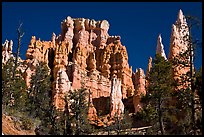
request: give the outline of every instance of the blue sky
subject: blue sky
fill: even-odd
[[[109,35],[120,35],[122,44],[126,46],[128,53],[129,63],[133,68],[133,72],[137,68],[141,68],[146,71],[149,56],[155,57],[157,38],[160,33],[161,33],[166,55],[168,56],[170,43],[171,27],[173,23],[175,23],[179,9],[182,9],[184,15],[190,15],[198,17],[202,21],[202,2],[2,2],[2,44],[6,39],[14,41],[14,49],[17,44],[17,35],[16,30],[20,22],[23,22],[23,30],[25,34],[22,40],[23,41],[21,49],[21,57],[25,60],[25,54],[32,35],[34,35],[42,40],[51,40],[52,32],[59,36],[61,30],[60,23],[68,16],[75,18],[80,18],[80,17],[98,20],[108,20],[110,25],[109,31]],[[198,50],[195,62],[196,69],[202,65],[202,46]],[[200,28],[193,31],[194,36],[202,42],[202,25]]]

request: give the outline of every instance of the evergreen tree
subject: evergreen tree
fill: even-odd
[[[30,112],[34,117],[38,117],[42,119],[43,119],[46,111],[50,106],[51,102],[51,84],[48,68],[45,63],[40,62],[39,65],[36,66],[36,70],[34,74],[32,74],[31,79],[32,77],[30,84],[30,88],[28,89],[29,95],[28,93],[29,99],[29,106],[28,108]]]
[[[176,105],[177,113],[176,118],[178,122],[176,123],[175,123],[177,131],[178,132],[181,134],[189,135],[196,134],[201,134],[202,132],[201,127],[202,129],[201,119],[202,121],[202,104],[201,95],[202,79],[201,68],[199,71],[195,73],[193,77],[192,76],[193,81],[189,80],[191,79],[189,75],[186,75],[181,77],[183,81],[178,84],[181,85],[183,84],[181,83],[188,81],[189,83],[188,87],[180,89],[179,92],[175,92],[174,95],[175,98],[176,96]],[[189,71],[187,74],[188,74],[191,72]]]
[[[27,98],[26,85],[24,80],[22,76],[22,72],[18,69],[17,69],[21,64],[21,62],[19,62],[20,51],[21,41],[24,34],[21,29],[22,23],[21,23],[18,28],[17,31],[17,40],[18,38],[17,52],[15,53],[11,51],[15,56],[10,58],[6,63],[6,64],[2,66],[2,104],[3,108],[8,107],[10,107],[11,111],[13,111],[15,109],[19,111],[24,111],[25,105],[27,102]]]
[[[71,127],[71,117],[68,105],[68,97],[69,96],[65,95],[65,108],[64,115],[65,123],[64,121],[65,125],[64,128],[65,126],[64,131],[64,135],[71,135],[73,133]]]
[[[198,25],[200,21],[196,18],[191,16],[186,16],[186,17],[188,24],[189,33],[183,32],[185,34],[182,39],[186,44],[187,42],[187,50],[180,54],[172,60],[172,63],[174,67],[189,68],[189,72],[188,70],[186,74],[181,75],[179,78],[181,80],[176,80],[177,84],[176,87],[181,86],[179,87],[183,86],[183,88],[178,88],[174,95],[174,98],[176,98],[176,106],[175,106],[178,112],[176,117],[179,122],[174,125],[177,125],[177,130],[181,130],[179,132],[182,134],[198,134],[196,133],[197,127],[197,122],[196,124],[197,119],[196,117],[197,113],[201,113],[198,111],[196,111],[196,102],[195,100],[197,95],[196,90],[197,85],[196,80],[194,65],[195,55],[195,51],[197,47],[200,43],[198,43],[198,40],[194,40],[194,38],[192,35],[192,29],[194,25]]]
[[[197,112],[196,115],[196,127],[198,130],[197,129],[198,133],[198,134],[202,135],[202,122],[203,124],[202,119],[202,67],[196,72],[195,76],[196,80],[195,78],[195,89],[197,97],[196,95],[195,100],[195,111]]]
[[[20,54],[21,41],[25,33],[21,31],[23,30],[21,28],[23,24],[24,23],[21,23],[18,28],[17,30],[18,38],[17,36],[18,42],[17,49],[16,53],[14,53],[16,57],[15,60],[15,64],[13,68],[13,79],[15,77],[15,73],[16,69],[17,68],[19,64],[18,65],[19,62],[18,61]]]
[[[172,87],[172,82],[171,63],[165,60],[161,55],[157,54],[156,54],[152,68],[149,74],[149,85],[147,89],[147,95],[143,96],[141,101],[144,103],[144,108],[142,112],[145,117],[147,122],[148,122],[152,125],[152,129],[154,129],[151,134],[165,134],[165,130],[166,126],[165,127],[167,117],[167,113],[170,108],[169,109],[169,104],[171,99]]]
[[[195,77],[196,78],[195,81],[195,88],[197,92],[198,98],[199,96],[200,104],[202,104],[202,67],[200,67],[200,69],[196,72]]]
[[[15,75],[13,78],[13,73],[14,59],[12,58],[11,57],[3,67],[2,70],[2,105],[3,109],[6,109],[7,111],[14,112],[17,110],[18,111],[24,111],[27,102],[27,98],[26,85],[21,73],[21,71],[17,70],[15,70]]]
[[[71,122],[73,126],[72,127],[73,134],[77,135],[90,134],[92,131],[92,127],[89,122],[88,119],[88,103],[86,99],[87,95],[86,89],[82,87],[81,89],[75,90],[72,92],[70,92],[69,98],[71,113],[70,111],[71,118]]]
[[[51,124],[51,129],[49,133],[52,135],[72,135],[73,131],[72,133],[71,124],[71,117],[68,107],[68,98],[66,94],[64,99],[65,103],[65,109],[66,110],[62,111],[55,108],[57,107],[53,106],[52,111],[52,119],[49,121],[51,121],[50,126]]]
[[[65,116],[63,111],[60,111],[54,107],[52,109],[52,116],[51,114],[52,118],[51,125],[51,130],[48,132],[52,135],[64,135],[65,127]]]
[[[40,63],[36,66],[36,70],[35,73],[31,76],[32,78],[30,83],[30,87],[28,90],[28,96],[29,100],[27,106],[27,110],[31,116],[35,118],[40,119],[41,123],[42,124],[38,127],[38,131],[43,129],[44,133],[42,131],[40,132],[47,135],[50,129],[48,128],[50,125],[52,120],[53,115],[52,110],[53,112],[52,97],[51,84],[49,72],[48,68],[46,64],[42,62],[38,62]]]
[[[112,131],[116,131],[117,136],[118,135],[131,134],[129,133],[125,133],[127,132],[126,129],[130,129],[132,125],[132,120],[130,116],[129,115],[128,111],[124,111],[126,112],[123,114],[120,115],[122,116],[118,116],[116,113],[113,119],[114,122],[110,124],[107,128],[106,126],[106,131],[107,129],[109,133],[110,129]]]

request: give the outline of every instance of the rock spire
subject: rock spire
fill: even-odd
[[[157,44],[156,53],[161,55],[161,56],[165,58],[165,61],[167,59],[164,49],[164,45],[162,44],[162,40],[161,35],[160,33],[157,40]]]

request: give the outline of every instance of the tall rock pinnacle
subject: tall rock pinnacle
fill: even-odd
[[[152,57],[150,56],[148,60],[148,66],[146,72],[146,76],[150,74],[149,73],[152,67]]]
[[[190,58],[189,57],[183,58],[179,55],[183,53],[184,53],[188,50],[189,44],[189,39],[188,41],[189,35],[189,29],[187,24],[186,19],[181,10],[179,10],[179,11],[176,22],[172,25],[172,29],[170,41],[170,47],[168,59],[171,60],[172,60],[175,58],[183,61],[186,63],[184,68],[183,65],[184,64],[178,64],[180,63],[174,64],[173,65],[173,71],[174,79],[181,81],[181,77],[179,76],[186,75],[189,70],[190,70],[189,66],[190,62]],[[183,86],[177,87],[178,88],[184,88]]]
[[[170,41],[170,48],[169,57],[167,58],[171,59],[176,56],[186,51],[188,46],[188,42],[187,40],[189,35],[189,31],[185,16],[183,14],[182,9],[181,11],[180,9],[177,17],[177,21],[172,25],[172,29]]]
[[[13,41],[11,40],[9,41],[7,40],[6,39],[4,44],[2,44],[2,64],[6,64],[6,63],[10,58],[14,58],[14,57],[12,53]]]
[[[142,103],[140,102],[142,93],[144,95],[146,95],[145,82],[145,77],[144,70],[140,68],[138,70],[137,68],[134,76],[135,78],[134,82],[135,90],[135,92],[133,98],[133,103],[135,111],[136,112],[140,111],[142,107]]]
[[[156,53],[159,54],[165,58],[165,61],[167,59],[166,56],[164,49],[164,45],[162,43],[161,33],[158,37],[157,42],[157,46]]]
[[[146,78],[145,85],[147,88],[149,83],[148,77],[149,79],[149,74],[151,70],[152,66],[152,57],[150,56],[148,61],[148,65],[146,71],[146,76],[145,80]]]
[[[178,14],[177,21],[175,22],[180,23],[181,23],[181,24],[185,22],[186,22],[186,20],[181,9],[180,9]]]

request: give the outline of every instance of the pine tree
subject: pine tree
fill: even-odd
[[[202,65],[198,71],[197,71],[195,75],[196,79],[195,82],[195,88],[197,92],[198,97],[199,95],[200,104],[202,104]]]
[[[2,105],[3,109],[9,110],[11,112],[15,112],[15,110],[20,111],[24,111],[25,105],[26,107],[27,99],[26,85],[21,73],[21,71],[17,70],[15,70],[15,75],[13,78],[13,71],[14,62],[13,58],[10,58],[4,66],[3,65],[2,72]]]
[[[149,74],[149,85],[147,89],[147,93],[146,95],[142,97],[142,102],[145,104],[142,112],[146,119],[152,126],[152,129],[154,129],[151,134],[165,134],[166,123],[165,123],[167,118],[166,116],[169,109],[169,104],[171,99],[172,87],[171,63],[165,60],[161,55],[157,54],[156,54],[152,68]]]
[[[18,28],[17,30],[18,38],[17,36],[18,42],[17,49],[16,53],[14,53],[16,57],[15,58],[15,64],[13,68],[13,79],[15,77],[15,73],[16,69],[19,65],[18,63],[20,63],[18,61],[20,54],[21,41],[25,33],[21,31],[23,30],[21,28],[23,24],[24,23],[21,23]]]
[[[108,135],[110,130],[112,131],[116,131],[117,136],[118,135],[120,135],[131,134],[127,132],[126,129],[130,129],[132,125],[132,120],[130,116],[129,115],[128,111],[124,111],[126,112],[123,114],[120,115],[122,116],[118,116],[116,113],[113,119],[114,122],[110,124],[107,128],[106,126],[106,130],[108,131]]]
[[[65,128],[65,116],[63,111],[59,111],[58,108],[57,110],[55,106],[53,106],[52,111],[52,116],[51,114],[52,118],[51,123],[51,128],[49,132],[49,134],[54,135],[66,135],[64,134]]]
[[[195,106],[196,104],[195,109],[196,109],[195,111],[197,112],[196,117],[196,128],[199,130],[197,130],[199,135],[202,135],[202,67],[196,72],[195,76],[196,80],[195,78],[195,89],[197,97],[196,95],[195,100]]]
[[[6,64],[2,67],[2,107],[5,108],[11,106],[12,94],[13,94],[12,85],[13,83],[12,74],[13,76],[12,72],[14,71],[11,71],[14,64],[12,59],[9,59]]]
[[[29,101],[30,105],[28,109],[29,109],[30,113],[35,117],[40,117],[38,118],[43,119],[46,111],[50,107],[51,101],[51,84],[49,72],[48,68],[45,63],[40,62],[39,65],[36,66],[36,70],[34,74],[32,74],[32,78],[30,84],[30,88],[28,89],[29,95]]]
[[[75,90],[72,93],[71,91],[69,96],[70,102],[69,100],[70,104],[71,114],[69,115],[72,115],[71,120],[73,126],[72,127],[73,134],[76,135],[90,134],[92,131],[92,127],[89,123],[88,118],[88,103],[86,99],[87,95],[86,89],[82,87],[81,89]]]
[[[183,86],[183,88],[178,88],[174,95],[176,99],[176,106],[175,106],[178,110],[177,118],[179,122],[175,125],[177,125],[177,131],[179,128],[181,134],[197,134],[196,131],[197,130],[196,123],[196,112],[197,114],[196,108],[196,104],[195,100],[196,94],[196,88],[195,81],[196,81],[194,65],[195,55],[195,51],[197,47],[200,43],[198,43],[198,40],[194,40],[194,38],[192,35],[192,29],[194,25],[198,25],[200,21],[196,18],[191,16],[186,16],[186,18],[188,23],[188,27],[189,33],[184,33],[187,34],[183,36],[182,40],[186,43],[187,43],[187,50],[180,54],[172,60],[172,63],[174,67],[178,67],[179,66],[182,68],[189,68],[189,72],[188,70],[186,74],[181,75],[179,78],[181,80],[176,80],[177,82],[176,87],[181,86],[179,87]],[[185,115],[185,116],[182,115],[186,114]]]
[[[20,24],[17,30],[18,38],[17,36],[18,42],[17,53],[11,53],[16,55],[16,57],[15,59],[12,57],[8,60],[6,64],[2,66],[2,102],[3,108],[8,107],[6,108],[10,107],[11,111],[16,111],[14,110],[22,111],[24,110],[27,99],[26,86],[25,82],[22,76],[22,72],[21,71],[17,69],[20,65],[21,64],[18,59],[20,55],[20,52],[21,40],[24,34],[21,30],[21,28],[22,24]]]
[[[65,105],[64,118],[64,122],[65,120],[64,124],[65,122],[64,129],[64,135],[72,135],[73,133],[72,129],[71,128],[71,117],[68,104],[69,102],[68,101],[68,97],[66,94],[64,99],[65,101]]]
[[[36,70],[35,73],[32,74],[30,83],[30,87],[28,90],[28,96],[29,100],[27,106],[27,111],[28,111],[30,116],[41,121],[41,123],[38,128],[36,130],[40,131],[41,134],[48,134],[51,125],[51,121],[53,121],[53,115],[52,110],[53,112],[52,98],[51,83],[50,79],[49,70],[47,66],[44,62],[38,62],[40,63],[36,66]]]

